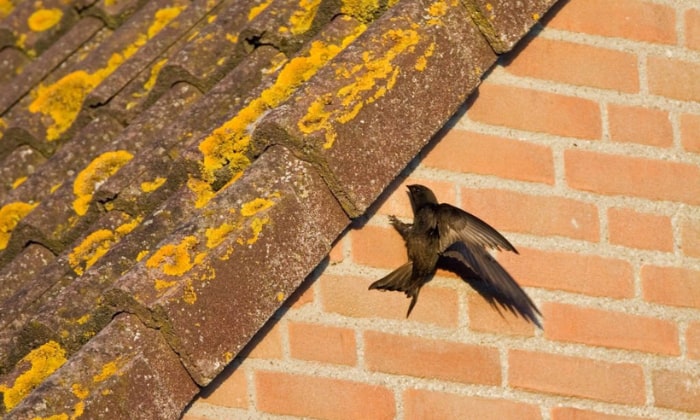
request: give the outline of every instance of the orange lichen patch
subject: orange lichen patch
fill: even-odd
[[[237,228],[237,226],[233,224],[229,223],[224,223],[217,227],[208,228],[205,232],[205,236],[207,237],[207,241],[206,246],[211,249],[216,247],[221,244],[228,234]]]
[[[13,2],[9,0],[0,0],[0,18],[3,18],[7,16],[14,10],[15,6]]]
[[[214,181],[216,172],[225,166],[230,167],[234,176],[240,173],[251,163],[246,154],[250,141],[249,128],[267,111],[275,107],[285,100],[303,83],[315,74],[317,70],[334,57],[364,31],[366,27],[359,24],[357,29],[351,34],[347,36],[338,44],[329,44],[319,41],[314,41],[306,55],[293,58],[283,67],[273,85],[262,92],[259,97],[251,101],[248,105],[232,118],[216,129],[200,143],[199,148],[203,155],[202,170],[202,176],[204,180],[210,183]]]
[[[174,281],[168,281],[160,279],[156,279],[154,283],[154,288],[159,292],[169,288],[173,286],[178,282]]]
[[[445,0],[438,0],[430,5],[428,8],[428,14],[432,18],[428,20],[428,24],[433,25],[441,25],[442,23],[440,18],[446,14],[449,6]],[[453,0],[453,7],[455,3]]]
[[[93,377],[93,382],[98,383],[103,381],[107,379],[112,376],[119,375],[120,363],[120,358],[117,358],[116,360],[106,363],[102,368],[101,372]]]
[[[210,184],[206,182],[196,178],[190,177],[187,182],[188,188],[194,193],[196,197],[195,202],[195,208],[202,208],[214,197],[215,193],[212,189]]]
[[[181,275],[187,272],[202,261],[206,254],[200,253],[192,256],[193,250],[200,241],[194,236],[187,236],[182,239],[179,244],[169,244],[165,245],[158,250],[147,260],[146,265],[149,268],[158,269],[166,275],[177,276]]]
[[[64,13],[59,9],[53,8],[51,9],[40,9],[34,12],[27,20],[28,27],[35,32],[41,32],[49,29],[59,23]]]
[[[349,15],[363,22],[368,23],[374,20],[380,10],[379,0],[342,0],[341,9],[341,13]]]
[[[152,66],[150,74],[149,79],[145,82],[143,86],[146,91],[150,91],[155,84],[158,76],[163,66],[167,63],[168,59],[161,59],[156,63]]]
[[[414,67],[418,71],[424,71],[427,66],[428,61],[427,59],[433,55],[436,44],[433,41],[428,47],[423,54],[424,55],[419,56]]]
[[[12,233],[14,229],[21,220],[38,205],[38,203],[32,204],[21,202],[12,202],[0,208],[0,250],[5,249],[10,239]]]
[[[292,34],[297,35],[307,32],[310,28],[316,15],[319,6],[322,0],[300,0],[299,3],[298,9],[293,12],[289,19],[290,30]]]
[[[156,190],[162,186],[165,182],[167,178],[160,177],[158,177],[152,181],[145,182],[141,183],[141,191],[148,193],[152,192]]]
[[[16,179],[12,184],[12,189],[16,189],[18,187],[28,179],[26,178],[28,177],[24,176]]]
[[[81,216],[87,212],[93,194],[100,185],[119,170],[124,165],[133,158],[132,154],[124,150],[117,150],[119,151],[106,152],[96,158],[83,170],[78,174],[74,182],[73,191],[76,198],[73,204],[74,211]]]
[[[148,29],[146,34],[142,34],[132,43],[119,52],[112,54],[106,66],[92,73],[82,70],[78,70],[68,74],[57,81],[47,86],[41,85],[31,94],[34,99],[29,106],[29,111],[33,113],[40,113],[51,118],[53,122],[47,129],[46,138],[49,142],[56,140],[72,125],[81,109],[84,99],[89,93],[141,47],[182,11],[184,7],[172,7],[159,10],[155,13],[153,22]]]
[[[267,8],[272,2],[272,0],[264,0],[258,5],[250,9],[248,16],[248,20],[250,21],[252,20]]]
[[[186,284],[183,288],[183,301],[189,304],[193,304],[196,302],[197,298],[196,292],[195,292],[194,288],[189,280],[188,280]]]
[[[71,389],[73,393],[76,397],[80,399],[84,399],[88,397],[90,392],[87,388],[81,385],[76,383],[71,386]]]
[[[389,90],[393,88],[400,70],[393,62],[400,54],[413,52],[420,39],[418,32],[411,29],[392,29],[382,35],[382,42],[386,47],[382,49],[383,55],[376,57],[373,51],[365,51],[362,56],[363,63],[350,66],[336,68],[336,76],[348,79],[348,83],[335,91],[318,97],[308,108],[306,115],[298,121],[298,127],[303,133],[308,134],[323,130],[325,134],[325,141],[323,148],[331,148],[337,136],[334,127],[336,123],[345,123],[353,119],[365,105],[375,101],[384,95]],[[334,98],[340,100],[340,106],[332,109],[326,109]]]
[[[80,276],[103,256],[107,253],[112,246],[121,240],[121,238],[130,232],[140,223],[141,219],[139,218],[130,222],[122,224],[113,231],[108,229],[100,229],[90,234],[77,246],[76,246],[68,257],[69,264],[76,274]]]
[[[275,203],[273,200],[261,198],[257,198],[243,204],[241,208],[241,214],[245,217],[249,217],[254,215],[261,211],[265,210],[273,206]],[[279,197],[279,193],[276,193],[276,197]]]
[[[3,394],[3,401],[6,410],[11,410],[25,398],[29,393],[66,362],[65,351],[59,344],[54,341],[49,341],[25,355],[19,365],[28,364],[28,369],[17,377],[12,385],[0,384],[0,390]]]

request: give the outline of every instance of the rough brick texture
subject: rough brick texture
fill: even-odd
[[[628,420],[647,418],[694,418],[699,415],[700,319],[700,111],[698,105],[700,9],[691,2],[632,0],[572,0],[560,2],[527,41],[502,58],[463,109],[394,184],[366,220],[356,224],[335,245],[327,265],[308,281],[302,294],[284,308],[271,331],[259,337],[249,356],[234,363],[229,377],[235,387],[247,387],[243,404],[236,390],[227,404],[215,393],[195,401],[185,417],[191,420],[213,416],[240,418],[279,414],[293,417],[345,418],[348,412],[361,417],[367,407],[375,407],[369,418],[388,416],[398,419],[455,418]],[[418,182],[433,188],[439,198],[472,212],[502,231],[521,252],[495,255],[542,309],[544,332],[507,313],[500,315],[462,281],[442,270],[423,290],[411,318],[404,318],[408,300],[402,293],[367,291],[368,285],[405,260],[405,247],[388,222],[388,214],[407,220],[412,216],[404,185]],[[363,132],[390,155],[405,139],[374,125]],[[473,2],[472,11],[496,17],[512,2]],[[403,107],[392,116],[412,125],[417,116]],[[359,160],[355,170],[372,171],[373,160],[385,158],[376,156]],[[298,388],[308,389],[306,405],[297,401]],[[336,400],[336,392],[348,392],[346,400]],[[438,89],[429,101],[444,100]],[[498,25],[478,22],[480,28]],[[314,394],[334,403],[318,401]]]

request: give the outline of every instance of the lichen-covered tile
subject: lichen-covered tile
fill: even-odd
[[[216,4],[210,0],[195,0],[191,2],[181,2],[175,6],[168,7],[168,13],[161,8],[160,12],[156,12],[156,18],[162,20],[162,28],[156,31],[149,28],[148,38],[130,58],[117,68],[97,86],[90,92],[85,100],[85,106],[96,107],[107,103],[132,80],[139,74],[148,68],[148,77],[140,85],[145,90],[140,97],[146,97],[154,84],[148,82],[152,77],[156,78],[159,70],[158,65],[158,58],[174,43],[183,36],[188,29],[197,22]],[[168,90],[163,90],[158,93],[162,93]]]
[[[62,67],[53,73],[18,104],[7,120],[8,130],[13,128],[40,141],[50,143],[68,138],[91,119],[90,112],[82,112],[84,101],[89,94],[121,66],[126,63],[142,48],[185,9],[188,3],[186,0],[154,0],[145,5],[142,9],[100,44],[88,57],[72,66]]]
[[[245,52],[239,40],[239,33],[248,21],[250,10],[259,7],[262,0],[227,0],[218,5],[199,25],[193,27],[182,41],[173,47],[172,51],[162,64],[162,68],[155,83],[154,94],[166,87],[180,81],[184,81],[194,85],[206,92],[243,59]]]
[[[520,40],[557,0],[534,0],[530,1],[508,0],[470,0],[464,2],[473,20],[478,26],[493,48],[498,54],[510,51],[515,45]]]
[[[206,133],[211,131],[212,127],[240,107],[241,100],[249,91],[260,83],[263,71],[271,65],[278,52],[272,47],[261,47],[256,50],[203,97],[186,110],[170,113],[177,117],[154,134],[154,147],[137,154],[132,162],[127,165],[122,176],[111,178],[101,185],[96,194],[96,199],[108,203],[111,207],[135,214],[147,211],[164,200],[170,192],[183,185],[188,178],[186,165],[178,158],[182,153],[182,149],[195,138],[199,138]]]
[[[111,28],[117,28],[127,20],[131,15],[139,10],[147,0],[121,0],[117,1],[111,0],[98,0],[88,9],[83,12],[83,15],[88,16],[96,16],[106,23]]]
[[[38,57],[22,68],[20,72],[13,72],[10,79],[5,81],[0,78],[0,115],[5,112],[25,95],[50,72],[92,37],[103,27],[103,23],[97,18],[82,18],[72,28]],[[18,51],[10,48],[1,51]]]
[[[260,150],[271,144],[285,144],[315,163],[350,216],[355,217],[362,213],[461,105],[480,81],[480,77],[495,61],[496,57],[486,41],[467,16],[466,10],[458,0],[412,0],[401,2],[385,13],[356,41],[320,70],[292,99],[294,106],[277,108],[266,115],[257,126],[253,134],[254,148]]]
[[[44,0],[40,2],[23,1],[17,4],[12,13],[0,22],[0,48],[11,45],[23,51],[27,56],[32,57],[38,56],[74,24],[78,17],[77,13],[72,4],[61,0]]]
[[[298,89],[337,54],[349,45],[365,30],[366,26],[349,17],[342,16],[335,19],[291,59],[281,58],[269,72],[258,88],[254,89],[228,119],[222,122],[204,137],[196,138],[182,154],[190,167],[195,168],[193,174],[214,192],[230,181],[239,177],[250,164],[255,154],[250,147],[251,133],[260,118],[276,107],[288,108],[284,104]]]
[[[158,331],[145,326],[132,315],[120,315],[69,360],[65,357],[65,350],[57,343],[48,341],[27,354],[22,375],[28,381],[8,380],[0,386],[11,395],[8,418],[18,419],[71,417],[78,413],[84,418],[131,418],[135,416],[152,419],[170,419],[179,417],[183,408],[200,389],[192,381],[174,353]],[[39,360],[46,360],[44,370],[38,366]]]
[[[332,242],[350,221],[312,166],[296,159],[285,148],[273,147],[256,160],[238,181],[222,189],[186,223],[179,228],[119,281],[118,288],[111,292],[112,299],[127,306],[134,297],[138,306],[148,308],[152,322],[162,329],[192,376],[201,385],[205,385],[215,377],[326,255]],[[136,313],[139,308],[129,308]]]
[[[13,151],[3,159],[0,160],[0,197],[8,197],[9,192],[16,189],[24,183],[46,160],[44,156],[34,149],[27,146],[21,146]],[[4,198],[0,200],[0,206],[9,200]]]

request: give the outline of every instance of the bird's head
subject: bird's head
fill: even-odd
[[[438,204],[435,194],[428,188],[422,185],[416,184],[408,185],[407,187],[409,191],[409,197],[414,213],[423,206],[427,204]]]

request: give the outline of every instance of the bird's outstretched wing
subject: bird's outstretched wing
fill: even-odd
[[[436,217],[440,240],[440,251],[443,252],[457,242],[463,242],[468,245],[472,244],[485,248],[500,249],[518,253],[514,246],[504,237],[492,227],[477,217],[449,204],[443,203],[436,207]]]
[[[541,314],[537,307],[511,276],[484,248],[472,246],[458,242],[443,252],[442,257],[458,262],[476,275],[472,275],[455,264],[439,264],[444,268],[454,272],[467,282],[497,310],[496,304],[542,328],[537,316]]]

